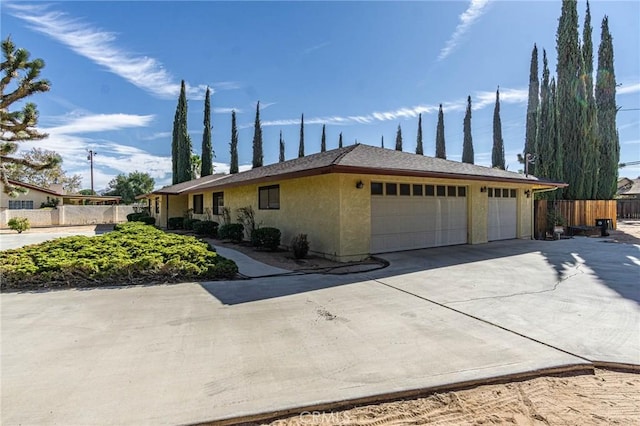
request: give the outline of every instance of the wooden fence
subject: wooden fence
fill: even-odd
[[[618,199],[617,202],[617,217],[623,219],[640,219],[640,199]]]
[[[558,214],[565,218],[566,222],[565,226],[595,226],[596,219],[611,219],[613,229],[617,228],[617,207],[616,200],[560,200],[556,201],[540,200],[535,200],[534,215],[535,224],[534,235],[538,238],[544,237],[545,233],[549,230],[552,224],[547,224],[547,212],[552,209]]]

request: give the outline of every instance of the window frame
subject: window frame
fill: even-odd
[[[218,192],[213,192],[212,195],[212,214],[217,215],[221,215],[222,213],[222,208],[224,208],[224,193],[225,192],[222,191]],[[222,200],[222,203],[217,203],[218,200]]]
[[[193,214],[203,214],[204,212],[204,194],[193,194],[192,199],[192,204]],[[195,201],[199,199],[199,202]]]
[[[399,185],[399,189],[398,194],[401,196],[411,196],[411,184],[405,183],[400,183]]]
[[[280,184],[264,186],[258,188],[258,210],[280,210]],[[271,199],[273,193],[277,194],[277,201]],[[265,202],[263,207],[263,197],[266,196]],[[278,190],[276,191],[272,190]]]
[[[377,195],[375,196],[384,195],[384,183],[380,182],[371,182],[371,195]]]

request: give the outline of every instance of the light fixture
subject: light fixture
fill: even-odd
[[[531,190],[528,189],[524,192],[526,196],[528,198],[532,197],[531,196]]]
[[[360,179],[356,184],[356,188],[358,189],[362,189],[364,186],[363,182]]]
[[[482,193],[487,192],[487,186],[484,186],[480,187],[480,192]]]

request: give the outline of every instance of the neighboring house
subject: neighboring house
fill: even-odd
[[[127,206],[119,206],[122,197],[116,196],[88,196],[76,194],[64,194],[61,185],[49,188],[43,188],[35,185],[9,180],[9,184],[27,189],[27,193],[21,193],[15,197],[9,197],[4,191],[4,183],[0,182],[0,228],[6,228],[9,220],[14,217],[22,217],[28,219],[32,227],[43,226],[76,225],[114,223],[126,221],[126,214],[133,212],[133,207]],[[40,208],[42,207],[57,207],[55,208]]]
[[[364,145],[357,144],[350,146],[266,166],[231,175],[214,175],[161,189],[145,196],[158,225],[166,226],[168,218],[191,212],[195,218],[209,217],[222,224],[222,206],[231,209],[231,220],[235,222],[238,208],[252,206],[255,212],[257,225],[276,227],[282,231],[282,241],[285,246],[299,233],[307,234],[312,252],[341,261],[359,260],[376,253],[461,244],[476,244],[494,240],[532,237],[533,193],[537,190],[547,190],[567,186],[562,183],[546,182],[534,177],[507,171]]]
[[[623,199],[640,199],[640,177],[634,179],[630,179],[625,177],[618,180],[616,198]]]

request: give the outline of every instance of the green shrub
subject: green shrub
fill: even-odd
[[[231,223],[233,224],[223,225],[218,228],[218,238],[230,240],[236,242],[242,242],[244,235],[244,225],[237,223]]]
[[[24,231],[29,229],[30,228],[30,224],[28,218],[16,217],[9,220],[8,223],[9,228],[18,232],[18,233],[22,233]]]
[[[237,264],[218,255],[208,244],[193,237],[165,233],[154,227],[133,222],[116,225],[113,232],[93,237],[79,236],[61,238],[17,249],[0,252],[0,273],[2,277],[1,290],[64,287],[90,287],[112,285],[125,285],[194,280],[229,279],[237,273]]]
[[[128,222],[135,222],[140,221],[140,218],[147,217],[149,216],[145,213],[141,212],[133,212],[135,213],[131,213],[126,216]]]
[[[255,247],[268,249],[274,251],[279,247],[281,238],[281,232],[279,229],[271,227],[265,227],[253,230],[251,236],[252,243]]]
[[[138,221],[148,225],[155,225],[156,219],[155,217],[148,216],[144,216],[139,218],[138,218],[137,222]]]
[[[309,243],[307,239],[307,234],[299,234],[293,238],[291,245],[294,256],[297,259],[301,259],[307,256],[309,249]]]
[[[202,235],[216,237],[219,224],[214,221],[201,221],[193,223],[193,229],[197,235]]]
[[[193,227],[194,223],[200,222],[202,220],[198,219],[190,218],[185,218],[183,222],[183,228],[186,230],[191,230],[195,229]]]
[[[183,229],[184,227],[184,217],[172,217],[168,219],[168,229],[174,230],[179,229]]]

